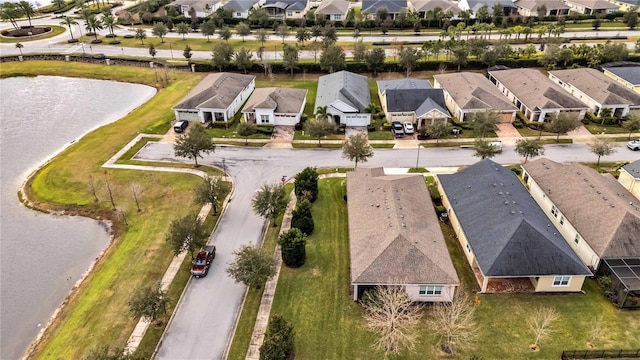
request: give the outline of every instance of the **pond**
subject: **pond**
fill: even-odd
[[[74,286],[109,242],[109,235],[104,224],[87,218],[49,215],[27,209],[18,201],[17,192],[29,174],[51,157],[91,130],[119,119],[155,95],[155,89],[147,86],[107,81],[46,76],[30,78],[19,77],[0,80],[0,230],[0,316],[2,320],[0,327],[1,359],[18,359]]]

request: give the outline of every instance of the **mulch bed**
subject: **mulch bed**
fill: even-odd
[[[51,27],[35,27],[23,26],[19,29],[15,29],[5,30],[1,32],[2,36],[9,37],[17,38],[24,37],[35,36],[47,33],[51,31]]]

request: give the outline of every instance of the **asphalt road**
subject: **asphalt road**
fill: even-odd
[[[341,151],[333,149],[280,149],[229,147],[219,146],[214,154],[206,155],[199,163],[222,167],[222,158],[228,171],[235,181],[235,193],[213,237],[213,242],[217,247],[217,255],[208,277],[193,280],[188,286],[157,355],[157,359],[222,359],[231,336],[236,318],[240,310],[245,287],[234,283],[226,274],[225,269],[232,260],[232,252],[246,244],[255,244],[260,241],[264,221],[253,214],[250,205],[251,197],[262,184],[277,182],[284,176],[290,178],[307,166],[326,167],[342,167],[353,166],[352,162],[341,158]],[[471,149],[453,148],[422,148],[420,152],[419,167],[435,167],[469,165],[478,161]],[[361,166],[382,166],[390,168],[415,167],[419,149],[411,149],[375,149],[373,158]],[[596,161],[595,157],[584,144],[547,145],[545,157],[557,161]],[[171,144],[150,142],[136,155],[135,159],[176,161]],[[616,153],[601,160],[604,161],[634,161],[640,159],[640,152],[632,152],[622,145]],[[510,146],[505,146],[503,153],[493,159],[502,164],[514,164],[523,161]],[[176,159],[183,162],[190,162],[185,159]]]

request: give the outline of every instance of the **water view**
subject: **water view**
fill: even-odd
[[[0,319],[0,359],[19,359],[26,348],[100,252],[109,244],[109,236],[104,225],[86,218],[48,215],[27,209],[18,201],[17,192],[28,175],[50,157],[92,129],[119,119],[154,95],[156,90],[147,86],[106,81],[57,77],[28,77],[0,79]]]

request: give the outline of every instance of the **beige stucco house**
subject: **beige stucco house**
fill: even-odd
[[[517,109],[488,79],[481,74],[468,72],[458,72],[460,73],[440,74],[434,75],[434,88],[441,88],[444,92],[445,102],[450,113],[461,121],[465,121],[466,115],[476,112],[493,111],[499,114],[501,122],[508,123],[515,120]]]
[[[422,302],[452,302],[459,281],[451,259],[423,176],[419,175],[385,175],[383,168],[356,168],[355,171],[347,173],[347,194],[350,256],[351,262],[351,284],[353,288],[353,299],[358,300],[365,290],[378,286],[390,285],[403,286],[411,300]]]
[[[577,116],[579,120],[583,119],[588,109],[586,105],[566,92],[557,84],[553,82],[536,69],[521,68],[519,69],[513,69],[493,71],[489,71],[489,78],[494,85],[531,121],[543,122],[553,113],[557,114],[562,112],[573,113]]]
[[[284,88],[257,88],[247,101],[242,111],[246,121],[258,124],[266,124],[292,126],[299,122],[306,103],[307,90],[302,89]]]
[[[176,120],[194,121],[198,121],[202,123],[215,122],[226,122],[234,116],[249,97],[255,88],[255,76],[232,73],[214,73],[207,76],[176,105],[173,108]]]
[[[529,188],[530,194],[545,212],[553,225],[557,228],[567,242],[585,264],[593,269],[598,269],[602,258],[617,258],[640,257],[640,203],[619,183],[610,175],[603,175],[588,167],[577,163],[560,164],[545,158],[541,158],[522,165],[524,179]]]
[[[565,0],[571,11],[576,13],[588,15],[597,14],[607,14],[612,13],[618,10],[619,6],[605,0]]]
[[[465,255],[474,272],[483,293],[506,292],[576,292],[581,290],[585,277],[592,274],[561,236],[514,173],[489,159],[485,159],[456,173],[438,176],[438,186],[452,225]]]
[[[640,200],[640,160],[636,160],[636,161],[626,165],[621,168],[619,177],[618,182],[623,185],[626,189],[630,191],[633,196]]]
[[[519,15],[527,17],[538,16],[555,16],[568,15],[569,11],[569,7],[562,0],[518,0],[514,2]],[[544,14],[540,14],[540,10],[545,9],[547,10]]]
[[[603,72],[605,75],[615,80],[619,83],[628,88],[640,93],[640,64],[631,62],[627,62],[626,66],[609,66],[606,64],[602,66]]]

